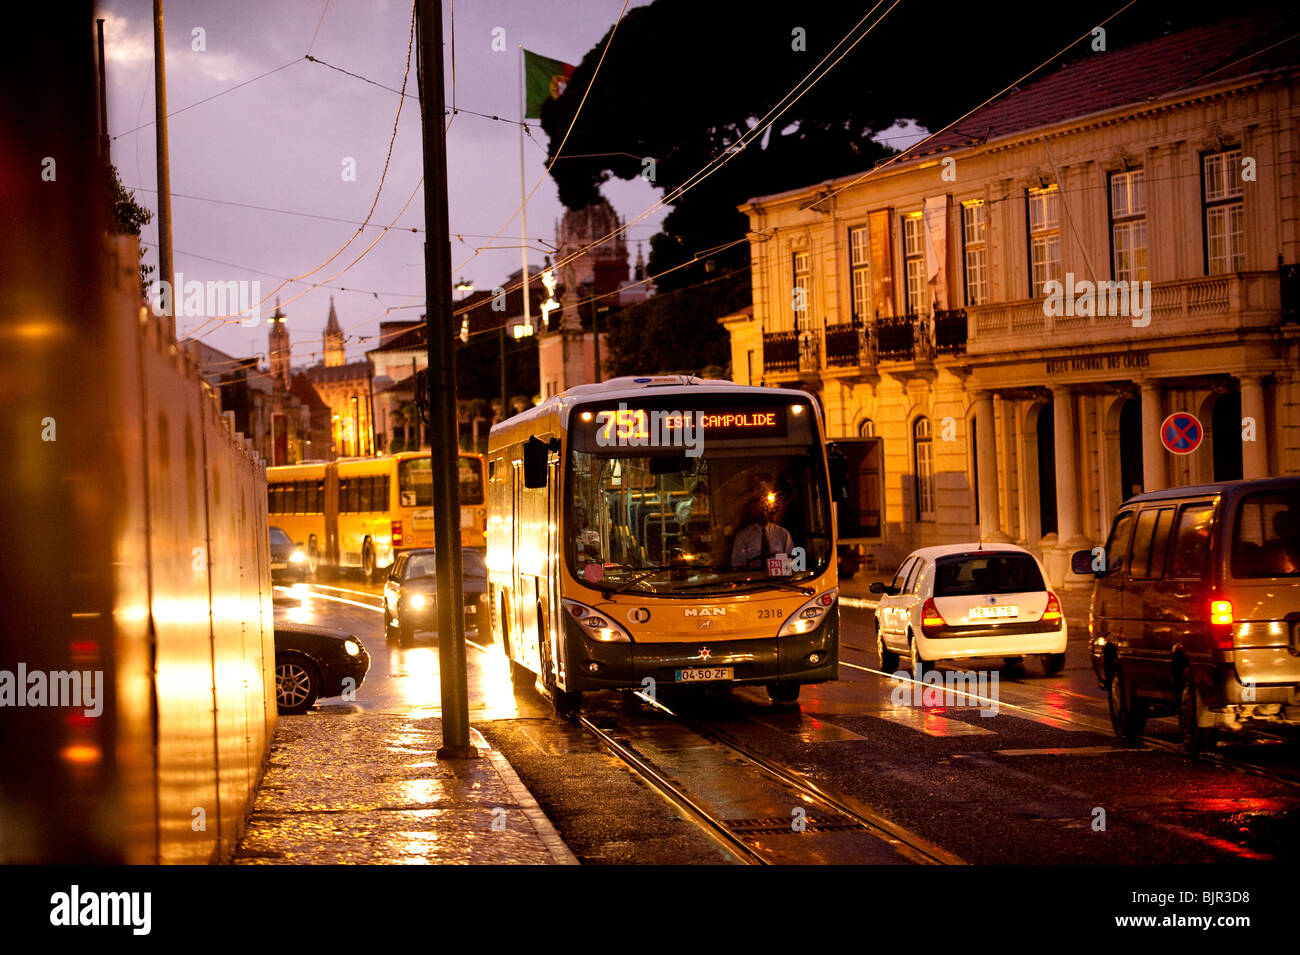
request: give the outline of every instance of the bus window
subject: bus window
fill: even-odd
[[[459,496],[461,505],[481,505],[484,501],[484,493],[482,473],[482,460],[475,458],[460,457],[459,462]]]

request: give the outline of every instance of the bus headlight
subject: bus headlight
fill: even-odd
[[[838,588],[834,588],[816,596],[806,602],[790,615],[778,631],[777,637],[798,635],[809,633],[821,624],[827,615],[834,609],[838,595]]]
[[[566,611],[588,636],[600,642],[631,642],[630,634],[620,625],[586,605],[574,600],[564,599],[562,603]]]

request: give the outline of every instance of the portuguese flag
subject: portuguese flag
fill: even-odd
[[[540,118],[541,105],[548,99],[558,97],[563,91],[574,70],[574,66],[533,53],[524,49],[524,62],[526,89],[525,118]]]

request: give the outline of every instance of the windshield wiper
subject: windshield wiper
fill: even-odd
[[[661,568],[651,568],[627,580],[612,588],[601,590],[606,598],[621,593],[651,576],[662,571],[672,569],[660,567]]]
[[[804,587],[793,583],[770,577],[766,578],[756,578],[752,576],[746,576],[740,581],[733,581],[733,583],[763,583],[776,588],[800,593],[806,596],[811,596],[815,593],[815,589],[810,587]]]

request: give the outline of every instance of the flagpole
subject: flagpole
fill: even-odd
[[[524,324],[525,333],[531,332],[531,317],[528,260],[528,245],[526,221],[526,208],[527,198],[525,176],[525,128],[526,116],[524,53],[523,44],[518,44],[519,51],[520,125],[519,137],[520,145],[521,194],[521,245],[522,261]]]

